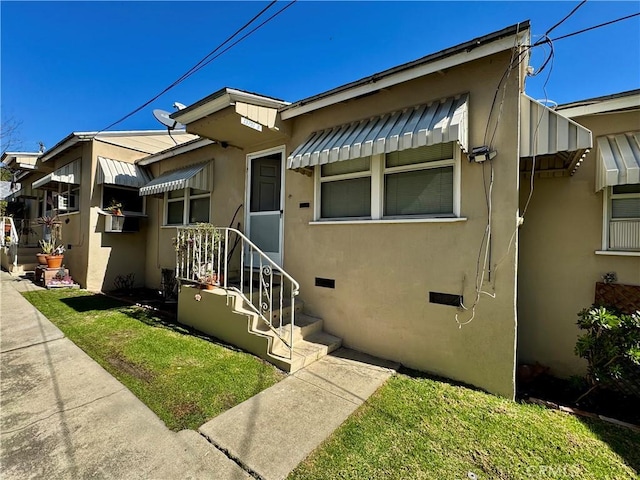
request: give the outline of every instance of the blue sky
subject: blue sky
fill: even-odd
[[[36,151],[40,140],[49,148],[73,131],[100,130],[148,100],[182,74],[268,4],[264,2],[151,2],[40,2],[3,0],[0,5],[1,23],[1,113],[3,125],[11,119],[20,123],[18,134],[21,150]],[[214,62],[114,129],[161,129],[151,113],[154,107],[172,111],[175,100],[188,105],[225,86],[233,87],[294,101],[529,19],[534,41],[580,3],[571,1],[476,2],[323,2],[299,1]],[[640,16],[554,42],[554,60],[542,74],[528,79],[526,89],[533,98],[563,103],[640,88]],[[550,34],[551,39],[640,11],[640,2],[590,1]],[[550,49],[538,47],[530,64],[538,69]],[[278,2],[264,17],[288,4]]]

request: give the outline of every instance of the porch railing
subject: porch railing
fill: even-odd
[[[240,231],[234,228],[197,225],[198,226],[178,227],[175,241],[176,251],[176,277],[181,283],[212,284],[240,294],[246,307],[257,314],[262,320],[280,339],[288,349],[290,358],[293,354],[295,315],[295,301],[300,289],[299,283]]]
[[[12,264],[17,268],[18,262],[18,244],[19,238],[14,221],[12,217],[2,217],[2,236],[0,242],[0,247],[8,247],[8,254]]]

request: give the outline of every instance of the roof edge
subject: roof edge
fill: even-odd
[[[279,109],[291,104],[283,100],[228,87],[225,87],[191,105],[170,115],[171,118],[183,124],[191,123],[199,119],[217,112],[232,105],[235,101],[243,101],[254,105]]]
[[[358,91],[358,87],[369,87],[376,84],[376,89],[384,88],[415,78],[426,75],[431,72],[417,71],[415,76],[400,75],[406,72],[436,63],[463,53],[468,53],[503,39],[528,32],[530,25],[529,19],[500,30],[420,58],[388,69],[310,97],[295,102],[281,109],[281,116],[283,120],[359,96],[366,92]],[[489,52],[456,62],[443,68],[447,68],[495,53],[489,50]],[[400,77],[394,81],[392,77]],[[441,68],[434,68],[434,72]],[[331,97],[336,97],[332,102]],[[353,93],[349,94],[350,89]]]
[[[561,111],[563,115],[569,118],[628,109],[636,108],[640,108],[640,89],[636,89],[623,92],[587,99],[559,105],[555,109]]]

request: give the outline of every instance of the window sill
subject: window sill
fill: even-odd
[[[58,216],[60,217],[64,217],[79,214],[80,212],[79,210],[75,210],[75,211],[63,213],[59,213]]]
[[[597,255],[614,256],[623,256],[640,257],[640,251],[624,251],[604,250],[595,251],[596,256]]]
[[[386,219],[382,219],[374,220],[370,219],[350,220],[321,220],[309,222],[309,225],[333,225],[356,224],[393,224],[416,223],[454,223],[467,221],[467,217],[454,217],[448,218],[408,218]]]

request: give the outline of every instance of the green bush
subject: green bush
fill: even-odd
[[[621,314],[605,307],[596,306],[581,311],[578,315],[578,326],[587,332],[578,338],[574,352],[579,356],[586,359],[588,363],[587,379],[591,386],[591,391],[598,386],[602,386],[640,397],[640,311],[631,315]]]

